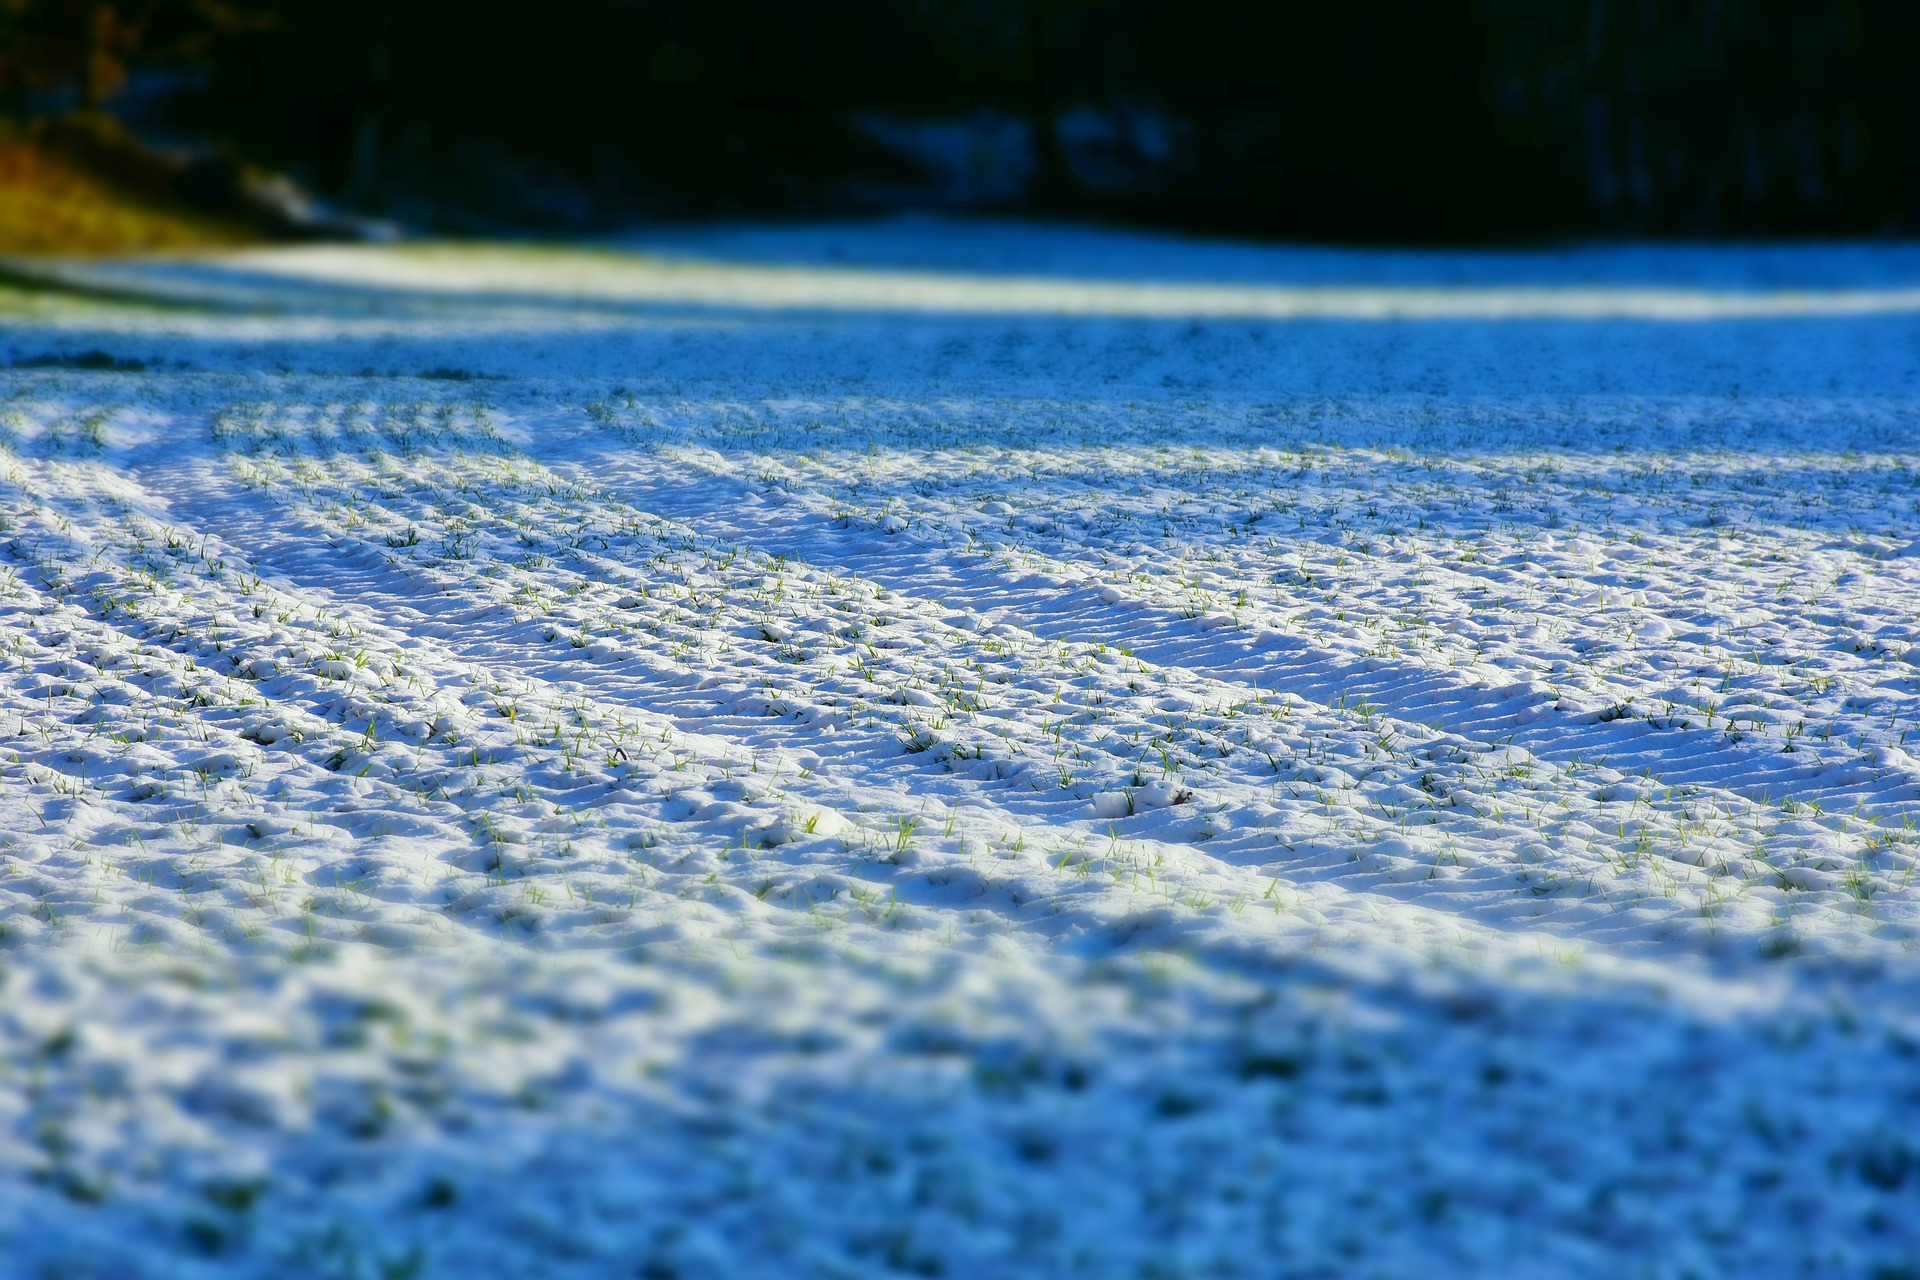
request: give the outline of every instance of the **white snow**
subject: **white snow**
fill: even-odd
[[[380,247],[57,266],[96,295],[0,295],[0,521],[0,1270],[19,1275],[1889,1275],[1920,1257],[1920,474],[1920,255],[1903,246],[1374,255],[918,218],[872,228],[725,228],[594,250]]]

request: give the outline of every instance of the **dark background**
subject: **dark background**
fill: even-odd
[[[1206,0],[569,0],[504,6],[439,0],[0,0],[0,104],[19,117],[97,105],[153,137],[195,140],[286,171],[345,207],[445,229],[589,230],[651,217],[949,206],[1115,219],[1278,236],[1380,241],[1509,240],[1561,235],[1744,236],[1912,233],[1920,226],[1920,3],[1868,0],[1653,3],[1649,0],[1465,0],[1450,4],[1363,0],[1297,6]]]

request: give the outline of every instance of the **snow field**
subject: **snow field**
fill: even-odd
[[[17,299],[2,334],[16,357],[107,352],[0,373],[0,929],[0,1257],[22,1275],[969,1275],[1898,1274],[1920,1251],[1920,1028],[1913,1017],[1920,904],[1920,465],[1908,311],[1661,322],[1308,321],[916,308],[895,316],[856,269],[793,314],[666,307],[583,291],[575,270],[461,273],[458,251],[354,255],[348,280],[327,257],[112,268],[113,283],[243,282],[251,310]],[[1124,249],[1086,235],[1076,261]]]

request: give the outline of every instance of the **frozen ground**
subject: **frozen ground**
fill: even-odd
[[[4,296],[0,306],[0,1060],[0,1271],[9,1276],[1916,1276],[1920,1249],[1920,254],[1905,248],[1584,251],[1533,256],[1301,253],[1048,229],[906,221],[873,231],[717,229],[602,251],[318,249],[198,262],[61,268],[86,294]]]

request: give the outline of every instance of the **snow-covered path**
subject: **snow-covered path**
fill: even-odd
[[[28,1275],[1880,1275],[1920,1260],[1920,256],[1901,248],[1384,255],[1258,249],[1089,232],[908,221],[876,229],[712,230],[625,250],[338,249],[58,269],[88,293],[0,299],[0,890],[0,1273]]]

